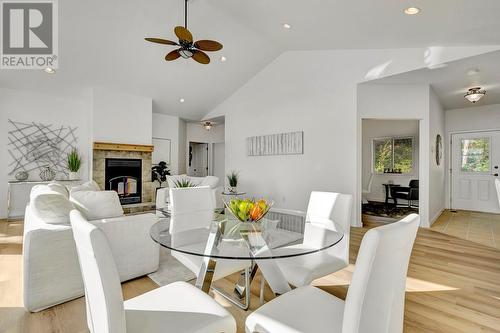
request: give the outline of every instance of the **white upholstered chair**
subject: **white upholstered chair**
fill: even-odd
[[[192,187],[188,188],[170,188],[171,208],[170,230],[173,244],[178,241],[175,237],[175,233],[198,228],[209,227],[214,218],[215,199],[213,190],[209,187]],[[240,260],[217,260],[217,263],[213,278],[214,281],[240,271],[247,270],[247,274],[250,267],[250,261]],[[202,265],[203,257],[183,253],[176,251],[171,251],[172,256],[197,275]],[[205,248],[207,242],[200,242],[182,246],[187,250],[191,247],[195,250],[195,248]]]
[[[496,178],[498,179],[495,179],[495,185],[497,193],[497,197],[499,204],[500,207],[500,179]]]
[[[236,332],[236,324],[234,319],[227,311],[208,295],[190,284],[183,282],[176,282],[123,302],[122,292],[119,278],[115,263],[105,234],[97,227],[86,221],[79,211],[73,210],[70,215],[72,227],[84,283],[87,306],[87,321],[91,332],[96,333],[155,332]]]
[[[372,174],[370,174],[369,180],[366,190],[364,187],[362,190],[362,203],[364,204],[368,203],[368,201],[367,197],[371,192],[371,190],[373,182],[374,175]]]
[[[318,248],[323,239],[318,233],[318,228],[308,228],[309,225],[319,226],[323,228],[343,233],[343,238],[340,242],[329,249],[308,255],[289,258],[277,261],[278,266],[289,283],[297,287],[308,285],[315,279],[328,275],[344,268],[349,265],[349,250],[352,197],[351,195],[331,192],[321,192],[313,191],[310,196],[309,204],[307,209],[303,243],[279,249],[279,251],[285,251],[290,248],[305,247]]]
[[[264,305],[247,317],[246,324],[246,332],[273,333],[314,333],[402,333],[403,327],[405,288],[406,276],[411,252],[420,220],[419,215],[413,214],[398,222],[369,230],[363,238],[359,252],[354,273],[345,301],[312,286],[301,287],[284,294]]]

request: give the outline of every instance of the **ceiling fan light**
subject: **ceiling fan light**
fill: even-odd
[[[202,126],[208,131],[210,131],[213,125],[210,121],[207,121],[202,124]]]
[[[183,49],[178,51],[181,56],[182,57],[186,59],[191,58],[193,56],[193,52],[187,49]]]
[[[470,88],[466,94],[465,93],[464,98],[468,100],[469,102],[474,103],[478,102],[486,93],[486,91],[485,90],[481,90],[481,87],[473,87],[475,88]]]

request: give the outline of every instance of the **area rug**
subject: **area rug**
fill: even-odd
[[[393,205],[385,205],[384,203],[376,202],[370,202],[367,204],[362,204],[362,213],[367,215],[385,217],[397,219],[400,219],[410,214],[414,213],[418,213],[418,208],[408,207],[396,207]]]
[[[192,272],[177,260],[170,254],[170,250],[162,247],[160,250],[160,260],[159,269],[155,272],[148,275],[154,282],[161,286],[163,286],[173,282],[180,281],[190,281],[196,277]]]

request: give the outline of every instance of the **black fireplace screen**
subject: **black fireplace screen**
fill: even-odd
[[[128,204],[141,203],[142,199],[142,159],[124,159],[106,158],[105,163],[105,190],[113,190],[117,192],[120,199],[121,204]]]

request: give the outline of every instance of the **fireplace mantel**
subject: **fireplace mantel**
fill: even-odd
[[[114,143],[102,142],[94,142],[93,147],[94,151],[95,150],[128,151],[143,152],[152,153],[154,149],[153,145],[131,144]]]

